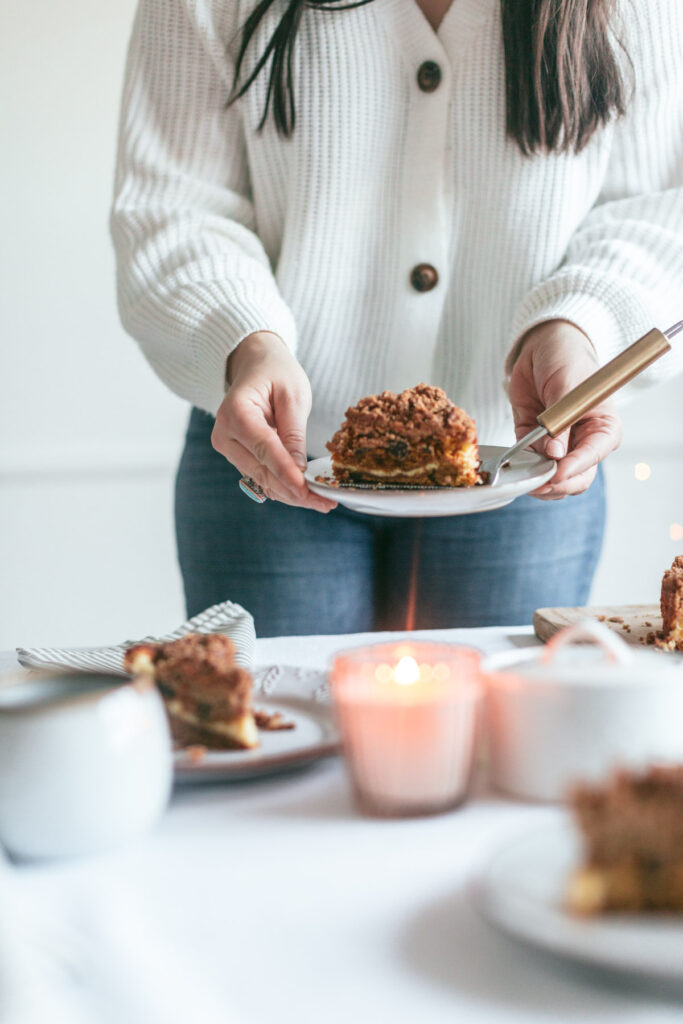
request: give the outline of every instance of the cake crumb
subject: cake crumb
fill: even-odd
[[[295,722],[287,720],[281,712],[268,712],[264,710],[254,710],[254,718],[259,729],[266,731],[274,731],[289,730],[295,728]]]
[[[201,763],[204,759],[208,749],[205,745],[199,744],[193,744],[183,748],[187,760],[194,765]]]
[[[624,619],[620,616],[611,616],[613,617],[609,617],[607,621],[614,623],[622,623]]]
[[[607,617],[604,615],[598,615],[597,617],[597,621],[602,622],[603,622],[607,621]]]

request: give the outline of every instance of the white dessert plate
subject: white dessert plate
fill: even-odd
[[[499,508],[543,485],[554,475],[556,462],[532,451],[523,451],[512,457],[511,464],[502,470],[497,484],[493,487],[485,485],[471,487],[419,489],[356,487],[341,487],[334,484],[330,456],[312,460],[305,471],[305,478],[311,490],[348,508],[365,514],[395,517],[433,517],[470,514]],[[479,445],[481,460],[497,456],[506,450],[502,446]]]
[[[259,730],[260,747],[250,750],[208,750],[196,758],[182,749],[174,754],[174,778],[178,783],[196,783],[216,781],[239,781],[278,773],[338,752],[339,738],[330,705],[325,672],[284,666],[270,666],[254,671],[254,707],[271,713],[281,712],[286,719],[294,723],[294,729],[271,731]]]
[[[652,978],[683,982],[683,915],[628,915],[614,914],[585,919],[571,914],[562,906],[569,872],[580,862],[579,840],[571,823],[564,819],[537,831],[507,842],[486,868],[476,887],[477,900],[484,915],[499,928],[510,935],[549,952],[590,965]]]

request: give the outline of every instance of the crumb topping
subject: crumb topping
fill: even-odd
[[[571,803],[586,843],[589,864],[607,864],[624,858],[644,861],[680,859],[683,846],[683,765],[653,766],[639,773],[622,770],[615,773],[606,785],[578,785],[570,794]]]
[[[177,700],[201,721],[212,722],[227,720],[241,716],[250,709],[252,682],[251,673],[235,664],[235,647],[233,641],[221,634],[189,634],[177,640],[165,643],[136,645],[127,651],[124,662],[126,669],[139,663],[141,653],[151,661],[155,680],[163,696]]]
[[[446,438],[461,444],[476,443],[476,429],[474,421],[466,412],[455,405],[441,388],[422,383],[396,394],[388,390],[363,398],[354,406],[347,409],[344,422],[327,446],[332,453],[356,449],[361,442],[369,447],[391,447],[392,441],[400,448],[401,442],[410,444],[425,438]]]

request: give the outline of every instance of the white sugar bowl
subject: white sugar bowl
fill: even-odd
[[[142,833],[158,820],[167,805],[172,784],[172,749],[166,713],[157,690],[149,680],[127,681],[116,676],[61,673],[15,673],[0,675],[0,843],[14,856],[25,858],[49,858],[73,856],[105,850]]]
[[[487,695],[487,724],[491,781],[509,795],[551,802],[565,798],[569,786],[578,781],[600,781],[615,767],[640,768],[651,763],[683,763],[683,658],[628,646],[613,631],[593,620],[585,620],[558,633],[544,648],[492,656],[483,663]]]

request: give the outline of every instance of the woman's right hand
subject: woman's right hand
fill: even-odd
[[[312,402],[310,383],[303,369],[278,336],[268,332],[257,332],[246,337],[229,357],[227,367],[228,391],[217,413],[211,440],[214,448],[223,455],[246,477],[253,479],[270,499],[323,512],[329,512],[337,504],[312,493],[305,483],[303,472],[307,462],[306,445],[306,425]]]

